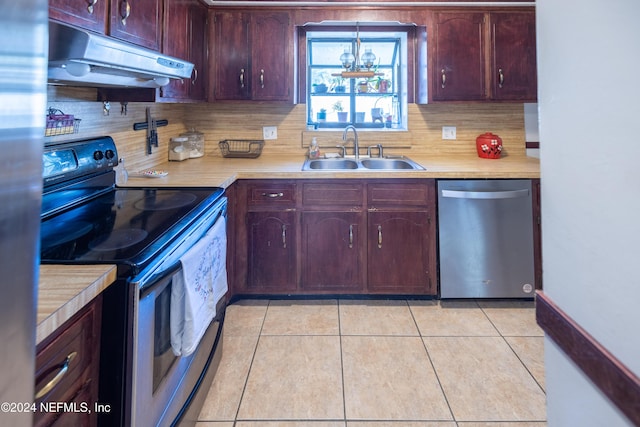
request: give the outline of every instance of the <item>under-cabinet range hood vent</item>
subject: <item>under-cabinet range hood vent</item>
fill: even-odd
[[[55,22],[49,21],[49,59],[48,80],[49,84],[59,85],[101,87],[130,87],[157,88],[168,84],[171,79],[190,78],[195,64],[108,37]]]

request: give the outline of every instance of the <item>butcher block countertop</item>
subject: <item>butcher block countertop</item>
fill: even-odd
[[[263,155],[255,159],[227,158],[209,156],[177,162],[168,162],[158,165],[155,170],[169,172],[166,176],[158,178],[131,177],[125,186],[161,186],[228,187],[237,179],[289,179],[340,178],[427,178],[450,179],[486,179],[513,178],[532,179],[540,177],[539,159],[525,156],[510,156],[499,159],[483,159],[476,156],[434,157],[415,154],[408,154],[409,158],[423,166],[427,170],[403,170],[399,171],[363,170],[330,171],[326,170],[302,171],[305,156],[297,155]],[[139,171],[129,171],[132,176]]]
[[[116,280],[116,265],[41,265],[38,292],[36,341],[36,345],[42,341]]]

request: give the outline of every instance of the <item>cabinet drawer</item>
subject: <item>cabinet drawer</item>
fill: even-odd
[[[363,184],[355,183],[304,183],[302,193],[303,205],[308,206],[344,206],[361,207],[364,201],[363,192]]]
[[[99,333],[101,309],[101,294],[95,300],[68,322],[59,329],[63,330],[56,336],[43,342],[37,349],[36,360],[36,367],[35,390],[36,395],[47,387],[51,389],[34,400],[38,406],[43,402],[79,402],[79,396],[92,397],[82,401],[87,403],[97,401],[98,374],[100,337]],[[34,425],[52,425],[61,414],[53,412],[43,412],[37,411],[34,416]],[[95,422],[95,416],[90,418]]]
[[[248,190],[248,202],[249,206],[282,206],[284,205],[295,206],[295,184],[291,183],[266,183],[264,184],[250,184]]]
[[[433,203],[432,187],[424,182],[417,182],[405,183],[400,182],[396,183],[373,183],[369,184],[367,194],[368,207],[389,206],[427,206]]]

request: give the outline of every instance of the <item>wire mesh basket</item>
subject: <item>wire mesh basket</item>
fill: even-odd
[[[264,140],[224,140],[219,142],[219,146],[221,150],[223,157],[238,158],[256,158],[260,156],[264,145]]]
[[[45,136],[52,136],[78,133],[81,119],[75,118],[74,115],[68,115],[59,110],[50,108],[48,112],[46,119]]]

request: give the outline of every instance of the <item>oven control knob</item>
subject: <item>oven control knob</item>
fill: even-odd
[[[113,150],[107,149],[104,154],[106,159],[109,160],[113,159],[115,156],[115,154]]]
[[[98,161],[102,160],[104,156],[103,152],[99,150],[94,152],[93,157],[96,161]]]

